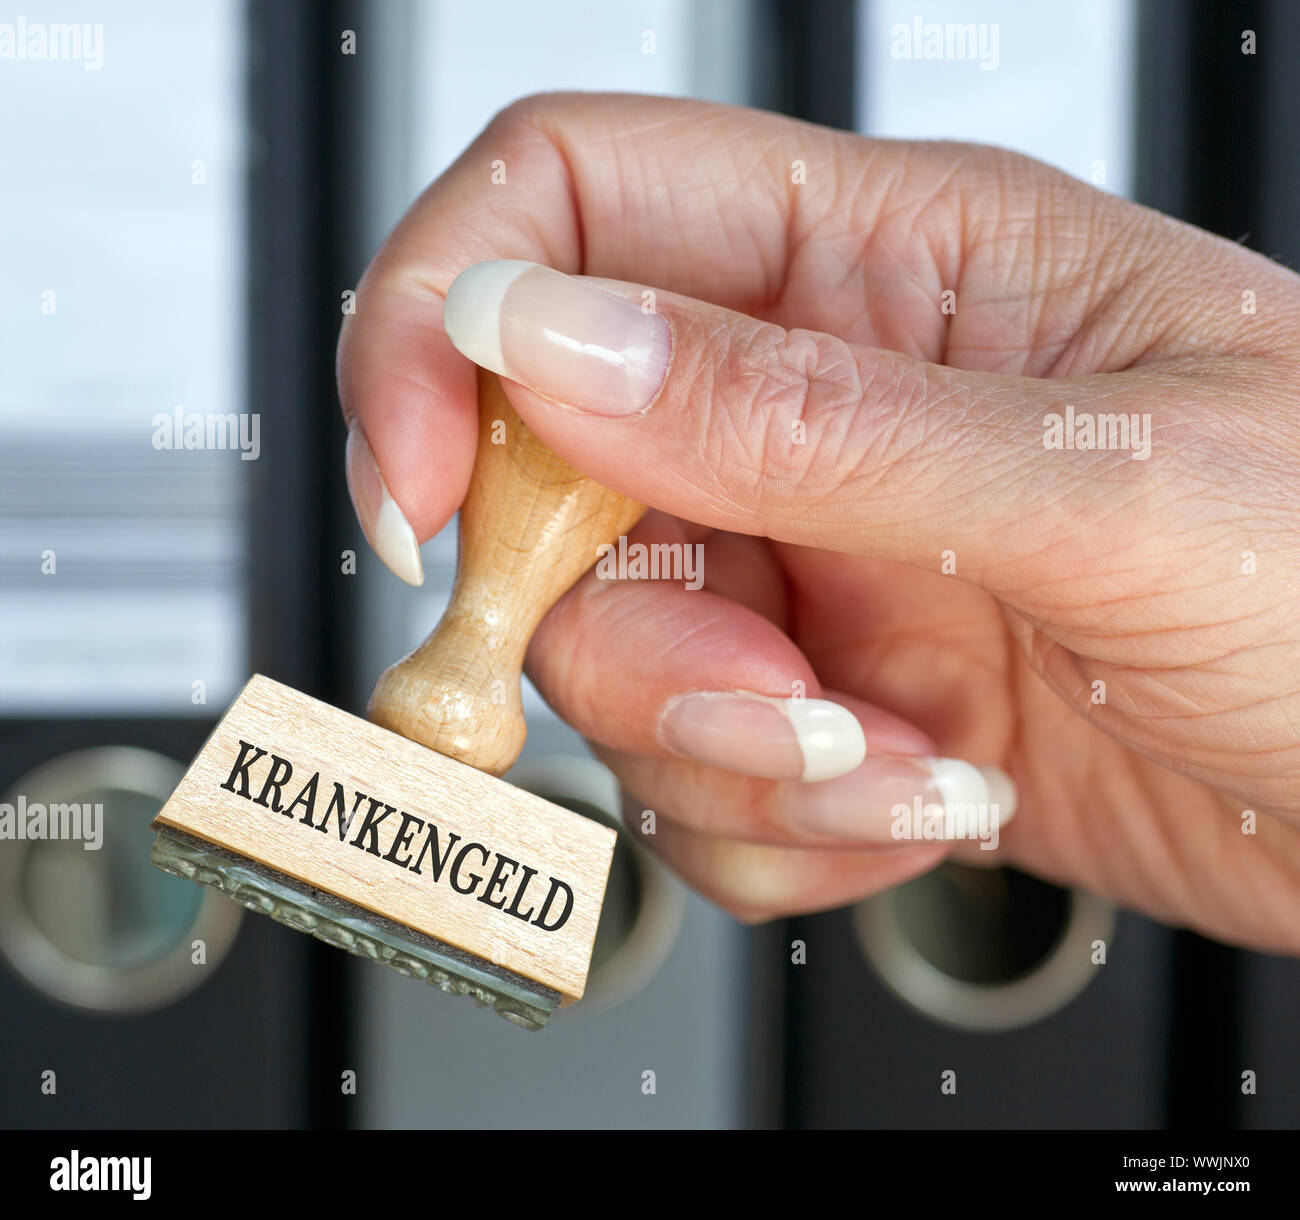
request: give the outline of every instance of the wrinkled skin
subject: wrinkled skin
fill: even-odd
[[[1237,944],[1300,953],[1300,279],[1270,261],[1013,154],[978,146],[876,141],[743,110],[645,97],[541,96],[507,109],[409,212],[368,268],[339,344],[343,411],[364,429],[390,491],[422,541],[438,531],[462,500],[475,452],[473,370],[442,333],[442,297],[460,269],[487,258],[523,258],[606,280],[634,300],[649,286],[673,330],[673,362],[656,405],[630,420],[591,420],[508,382],[513,405],[546,442],[586,473],[654,507],[635,537],[706,541],[705,591],[651,582],[582,582],[548,615],[529,652],[529,672],[552,705],[594,743],[635,801],[660,815],[652,845],[696,888],[746,920],[850,903],[929,869],[944,856],[990,863],[973,845],[863,846],[808,835],[783,817],[790,785],[723,772],[672,754],[658,736],[665,698],[690,689],[829,692],[861,714],[871,749],[950,755],[1007,769],[1021,798],[995,859]],[[1042,417],[1069,402],[1080,411],[1150,413],[1152,456],[1045,449]],[[793,420],[806,424],[807,445],[789,444]],[[492,185],[490,163],[506,162],[508,183]],[[807,163],[807,184],[791,184],[793,160]]]

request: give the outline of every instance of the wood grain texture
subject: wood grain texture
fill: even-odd
[[[583,992],[616,836],[613,830],[267,678],[254,675],[210,737],[156,820],[263,863],[278,871],[554,988],[570,1003]]]
[[[643,513],[644,507],[588,479],[548,450],[515,414],[494,374],[479,370],[480,428],[477,460],[467,498],[461,510],[457,578],[446,614],[423,645],[382,674],[369,703],[368,714],[374,722],[490,774],[502,775],[518,757],[526,735],[520,693],[520,674],[530,638],[544,614],[597,559],[598,548],[626,533]]]

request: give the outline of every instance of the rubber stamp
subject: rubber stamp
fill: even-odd
[[[501,780],[526,740],[519,679],[529,639],[545,612],[594,563],[600,548],[626,534],[644,509],[581,475],[535,438],[512,409],[495,375],[479,370],[479,453],[460,517],[457,573],[449,607],[428,640],[380,677],[363,720],[260,675],[252,677],[210,736],[155,821],[154,863],[169,872],[216,888],[247,907],[330,943],[478,1001],[529,1029],[544,1026],[553,1010],[582,996],[616,837],[614,830]]]

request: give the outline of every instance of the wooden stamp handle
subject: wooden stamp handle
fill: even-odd
[[[466,500],[460,511],[457,574],[448,610],[421,647],[382,673],[367,707],[371,721],[490,774],[501,776],[519,756],[526,734],[520,691],[520,677],[527,646],[542,617],[596,560],[598,548],[626,533],[643,513],[644,507],[590,480],[545,448],[513,411],[496,375],[480,368],[478,375],[480,425],[477,458]]]

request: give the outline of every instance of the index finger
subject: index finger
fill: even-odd
[[[780,293],[794,206],[781,159],[767,157],[748,164],[743,153],[783,133],[807,148],[843,137],[775,116],[672,99],[621,96],[560,95],[522,101],[499,114],[461,158],[420,197],[381,248],[358,287],[355,314],[345,318],[337,353],[340,401],[350,429],[349,480],[368,537],[381,558],[412,584],[420,580],[417,544],[442,528],[464,498],[473,462],[476,433],[474,368],[449,342],[441,321],[445,294],[460,270],[479,261],[508,258],[539,262],[567,272],[639,279],[743,309]],[[707,140],[709,155],[684,159],[681,152]],[[672,182],[672,207],[665,206],[665,183]]]

